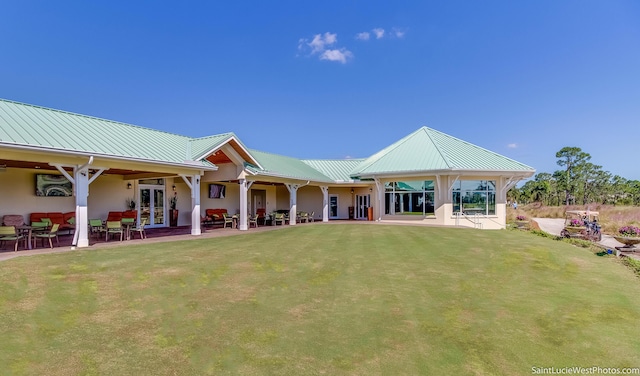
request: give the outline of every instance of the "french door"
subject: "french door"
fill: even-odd
[[[355,219],[367,219],[368,217],[368,208],[370,205],[370,195],[356,195],[355,198],[356,202],[355,215]]]
[[[147,227],[165,227],[166,223],[165,220],[166,216],[165,197],[165,185],[155,185],[139,184],[139,190],[140,204],[139,209],[140,211],[139,216],[141,221],[146,218]]]
[[[329,218],[332,219],[337,219],[338,217],[338,196],[336,195],[329,195]]]

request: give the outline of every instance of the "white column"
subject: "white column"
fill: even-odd
[[[295,225],[296,223],[297,207],[297,191],[300,186],[301,185],[295,184],[285,184],[290,193],[290,203],[289,224],[291,225]]]
[[[240,192],[240,210],[238,222],[238,229],[243,231],[248,229],[248,221],[247,214],[248,210],[247,205],[247,197],[248,193],[247,182],[244,178],[239,180]]]
[[[250,210],[253,204],[252,203],[251,188],[253,184],[256,181],[248,181],[246,182],[247,186],[247,205],[248,211],[247,209],[248,216],[254,215],[257,213],[251,212],[250,211]]]
[[[377,195],[377,199],[378,203],[377,205],[378,213],[378,217],[377,221],[381,221],[381,217],[383,212],[384,212],[384,193],[385,195],[384,185],[378,178],[374,178],[374,181],[376,185]]]
[[[74,177],[75,183],[76,215],[75,219],[76,223],[76,230],[74,236],[74,245],[78,247],[89,247],[88,230],[88,215],[87,206],[89,191],[89,177],[88,179],[89,172],[86,165],[80,168],[75,170]]]
[[[320,186],[323,196],[323,202],[322,221],[324,222],[328,222],[329,218],[328,217],[329,211],[328,207],[329,203],[328,194],[328,186]]]
[[[75,216],[76,228],[72,242],[72,247],[89,247],[88,230],[87,200],[89,193],[89,186],[105,169],[101,168],[89,179],[89,167],[93,162],[93,156],[90,156],[88,162],[83,165],[77,165],[73,166],[73,176],[69,175],[62,165],[49,163],[56,168],[73,184],[76,204]]]
[[[200,175],[193,175],[191,178],[191,195],[192,209],[191,218],[192,224],[191,235],[201,235],[201,215],[200,192]]]
[[[180,176],[190,189],[191,193],[191,203],[192,207],[191,220],[192,227],[191,231],[191,235],[201,235],[201,230],[200,223],[201,219],[200,192],[200,175],[192,175],[188,177],[181,174]]]

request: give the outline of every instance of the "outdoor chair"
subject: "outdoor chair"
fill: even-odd
[[[124,240],[123,239],[124,230],[122,228],[121,222],[119,221],[107,221],[106,232],[105,241],[108,241],[109,235],[121,234],[120,235],[120,241]]]
[[[140,236],[141,239],[145,239],[146,237],[146,233],[144,228],[147,222],[148,218],[146,217],[142,219],[141,223],[139,223],[137,227],[136,227],[131,230],[135,235],[135,232],[138,232]]]
[[[52,225],[52,220],[49,218],[41,218],[41,222],[44,222],[46,224],[46,228],[49,229]]]
[[[0,244],[4,245],[5,242],[10,241],[15,241],[14,251],[17,251],[19,241],[25,237],[17,233],[15,226],[0,226]]]
[[[106,229],[102,222],[102,220],[98,219],[89,219],[89,223],[90,235],[96,235],[96,240],[100,239],[102,233],[106,232]]]
[[[249,229],[253,223],[257,229],[258,225],[258,216],[257,214],[253,216],[249,216],[248,221],[248,223]]]
[[[300,216],[299,217],[300,223],[308,223],[308,212],[300,212]]]
[[[314,218],[315,213],[313,210],[309,215],[307,219],[309,223],[310,222],[314,222],[315,221]]]
[[[2,221],[4,226],[16,226],[16,227],[25,225],[24,224],[24,217],[21,215],[4,215],[3,217],[3,221]]]
[[[276,213],[274,219],[274,224],[276,225],[279,223],[283,225],[285,224],[285,218],[283,213]]]
[[[44,243],[45,239],[49,239],[50,248],[53,249],[52,240],[52,238],[56,238],[57,244],[59,247],[58,229],[60,225],[56,223],[57,224],[53,224],[49,232],[43,232],[33,235],[35,239],[35,245],[37,245],[37,241],[38,239],[42,239],[42,247],[44,247]]]
[[[227,213],[223,213],[223,220],[224,218],[223,228],[225,228],[227,224],[229,224],[231,229],[232,227],[233,229],[233,217],[228,215]]]
[[[121,226],[122,224],[123,229],[126,233],[125,234],[126,239],[130,239],[131,237],[131,233],[133,225],[134,227],[135,222],[135,218],[127,217],[123,217],[121,221]]]

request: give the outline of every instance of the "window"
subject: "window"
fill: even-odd
[[[434,186],[433,181],[399,181],[385,183],[385,214],[398,215],[417,215],[422,216],[434,214]]]
[[[452,197],[453,209],[454,214],[460,212],[466,215],[473,215],[477,214],[484,215],[496,215],[496,181],[474,180],[464,180],[462,181],[457,181],[453,187]]]

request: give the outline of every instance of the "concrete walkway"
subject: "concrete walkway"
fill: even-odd
[[[533,220],[537,222],[541,230],[548,233],[553,235],[560,236],[561,231],[564,227],[565,219],[547,218],[533,218]],[[602,234],[602,240],[597,243],[603,247],[611,250],[616,253],[616,247],[621,247],[625,245],[617,241],[610,235]],[[636,251],[637,252],[623,252],[624,255],[638,259],[640,259],[640,252]]]

